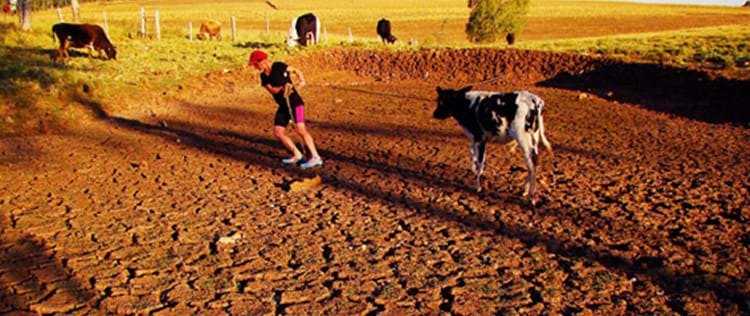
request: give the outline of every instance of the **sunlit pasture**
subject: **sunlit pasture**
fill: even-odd
[[[24,112],[35,113],[37,104],[49,103],[53,113],[64,112],[54,105],[60,88],[79,82],[86,82],[97,87],[100,96],[119,96],[136,87],[149,89],[181,85],[187,78],[215,71],[230,71],[244,66],[251,50],[262,46],[276,58],[297,54],[300,50],[286,47],[283,42],[292,18],[308,12],[316,14],[323,23],[322,45],[308,50],[342,47],[397,50],[474,47],[466,39],[464,28],[470,12],[465,1],[453,0],[355,1],[272,0],[273,8],[263,0],[210,2],[190,0],[164,1],[134,1],[86,3],[81,6],[81,22],[103,25],[106,18],[109,35],[118,49],[118,60],[114,62],[82,58],[83,50],[67,65],[54,64],[51,60],[57,45],[51,37],[51,26],[59,22],[56,10],[33,12],[33,32],[27,33],[16,32],[17,18],[5,16],[0,20],[4,28],[0,35],[0,84],[0,114],[17,116]],[[750,9],[737,7],[661,5],[617,2],[564,0],[533,0],[522,33],[517,37],[516,48],[611,56],[630,60],[725,68],[731,73],[746,74],[750,51]],[[192,23],[193,36],[197,35],[201,22],[212,18],[224,24],[222,42],[189,41],[188,24]],[[375,32],[376,23],[381,17],[391,20],[394,34],[399,40],[396,45],[387,47],[380,43]],[[64,21],[71,21],[71,8],[61,8]],[[141,8],[145,14],[146,37],[141,35]],[[157,10],[162,39],[157,39],[155,22]],[[236,39],[232,42],[231,17],[236,21]],[[482,46],[506,48],[507,44],[499,42]]]

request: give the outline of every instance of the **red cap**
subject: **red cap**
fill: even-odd
[[[268,57],[266,53],[260,50],[256,50],[251,53],[250,58],[248,64],[253,66],[260,62],[261,61],[267,59]]]

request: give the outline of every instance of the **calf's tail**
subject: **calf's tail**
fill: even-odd
[[[543,117],[541,113],[541,111],[537,117],[538,121],[538,131],[541,142],[545,149],[551,152],[552,152],[552,147],[548,140],[547,140],[545,135],[544,132],[544,128]]]
[[[532,132],[536,146],[540,142],[544,146],[546,150],[552,152],[552,146],[546,138],[544,131],[543,112],[544,102],[541,98],[535,97],[531,99],[534,104],[536,114],[534,118],[535,122],[531,125],[536,129]]]

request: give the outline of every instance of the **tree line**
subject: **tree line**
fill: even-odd
[[[471,41],[477,43],[487,43],[496,42],[504,35],[507,42],[512,45],[515,41],[515,37],[521,30],[524,23],[523,17],[527,14],[530,0],[468,0],[468,6],[472,8],[466,28],[467,37]],[[79,3],[99,1],[109,2],[114,0],[4,0],[11,5],[17,5],[20,19],[21,30],[28,31],[32,28],[30,16],[32,11],[44,10],[56,7],[72,6],[76,22]]]

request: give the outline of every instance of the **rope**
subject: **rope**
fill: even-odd
[[[335,90],[339,90],[362,93],[368,94],[385,96],[389,97],[411,99],[430,102],[435,101],[435,99],[428,98],[412,95],[393,93],[380,92],[354,88],[344,86],[329,84],[308,84],[308,86],[317,86],[326,88],[330,88]],[[472,83],[466,84],[471,86],[490,83],[500,80],[503,77],[495,77],[488,79]]]
[[[407,95],[392,93],[388,93],[372,91],[361,89],[345,87],[346,86],[329,85],[325,85],[322,87],[326,87],[337,90],[342,90],[346,91],[363,93],[368,94],[380,95],[384,96],[400,98],[412,99],[424,101],[435,101],[432,99],[411,95]]]
[[[474,86],[472,85],[484,84],[496,81],[502,78],[500,77],[496,77],[492,78],[477,82],[468,84],[469,85]]]
[[[284,95],[288,111],[290,115],[290,122],[292,126],[295,131],[297,130],[296,125],[296,120],[289,98],[293,91],[294,87],[292,83],[287,83],[284,88]],[[302,149],[303,156],[307,156],[307,150],[302,139],[299,139],[300,145]]]

